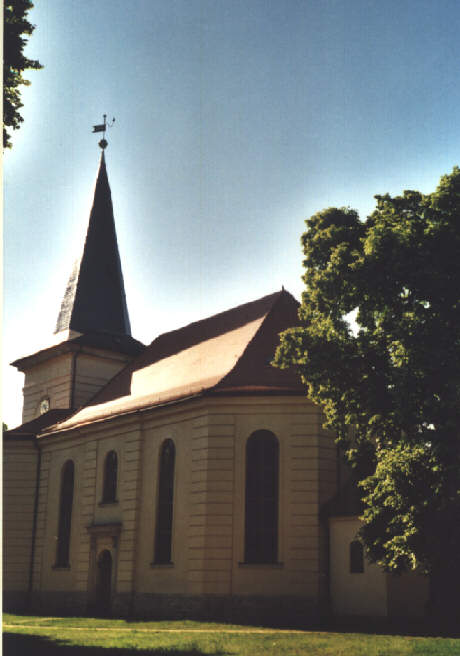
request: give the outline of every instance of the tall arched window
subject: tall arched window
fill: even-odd
[[[116,501],[117,487],[117,456],[116,452],[112,450],[107,453],[104,464],[103,490],[102,503],[112,503]]]
[[[277,437],[268,430],[259,430],[252,434],[247,441],[246,450],[245,542],[245,563],[272,563],[277,561],[278,537],[278,487],[279,465],[279,447]]]
[[[364,552],[362,543],[357,540],[355,540],[350,543],[350,573],[364,573]]]
[[[71,520],[73,500],[74,484],[74,464],[72,460],[68,460],[63,467],[61,477],[60,503],[59,508],[58,533],[56,560],[56,567],[69,567],[69,562],[70,541],[71,529]]]
[[[175,457],[175,448],[172,440],[168,439],[163,442],[160,452],[158,494],[155,543],[155,551],[154,562],[158,564],[171,563],[172,534],[173,504],[174,475]]]

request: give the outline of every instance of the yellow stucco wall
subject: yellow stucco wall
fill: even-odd
[[[32,440],[18,438],[4,438],[3,445],[3,587],[5,592],[27,592],[29,581],[30,562],[32,550],[33,517],[35,498],[38,452]]]
[[[360,526],[358,517],[334,517],[329,520],[330,532],[330,586],[332,609],[335,615],[350,616],[354,615],[376,617],[386,617],[388,613],[387,585],[386,574],[377,566],[364,560],[364,573],[350,573],[349,545],[354,540]]]
[[[72,374],[72,354],[67,353],[31,367],[26,373],[23,390],[24,400],[22,419],[23,424],[30,421],[40,414],[39,403],[45,397],[49,399],[51,408],[66,408],[70,407],[71,386]]]
[[[332,437],[320,430],[321,417],[317,407],[304,398],[274,397],[269,399],[247,397],[215,400],[203,399],[119,418],[42,440],[42,461],[38,549],[36,555],[34,578],[35,589],[44,591],[75,590],[84,592],[92,587],[90,561],[104,548],[110,548],[114,561],[115,592],[127,594],[172,594],[197,595],[205,593],[228,595],[300,595],[317,600],[324,593],[325,559],[320,555],[322,538],[318,515],[320,502],[335,493],[335,450]],[[244,494],[246,442],[252,432],[260,429],[270,430],[278,437],[280,448],[279,563],[272,565],[244,565]],[[173,439],[176,449],[172,556],[173,566],[153,565],[159,451],[164,439]],[[75,461],[75,484],[69,572],[53,569],[56,550],[60,472],[68,457]],[[101,505],[104,456],[113,448],[118,454],[118,504]],[[120,537],[91,537],[86,528],[91,525],[113,525],[121,522]]]
[[[365,561],[363,574],[351,574],[349,570],[349,545],[356,535],[361,523],[357,517],[334,517],[329,520],[330,528],[330,561],[331,575],[330,586],[333,612],[341,616],[356,615],[377,617],[420,618],[424,616],[429,598],[429,578],[416,572],[394,575],[387,574],[378,566]]]
[[[96,561],[102,550],[109,550],[113,560],[112,580],[114,593],[130,599],[144,595],[172,595],[199,596],[208,594],[239,597],[301,597],[321,605],[330,597],[333,611],[336,615],[395,616],[422,616],[428,596],[428,583],[424,577],[389,577],[379,568],[366,562],[364,574],[349,573],[349,546],[360,527],[357,517],[331,517],[328,528],[319,518],[320,507],[337,492],[337,451],[332,434],[323,430],[320,409],[303,397],[245,397],[197,399],[102,421],[38,440],[41,460],[33,576],[34,592],[79,594],[89,601],[95,589]],[[244,563],[246,444],[252,432],[263,429],[273,432],[279,440],[279,506],[278,563],[257,565]],[[27,590],[30,563],[37,453],[31,441],[8,441],[5,447],[5,510],[4,555],[6,562],[4,589],[18,592]],[[176,457],[175,462],[172,565],[154,565],[154,552],[160,448],[166,439],[174,441]],[[55,568],[62,467],[69,458],[75,462],[75,477],[69,569]],[[102,503],[104,464],[108,451],[117,452],[118,468],[117,502]],[[86,373],[90,375],[93,364],[88,359]]]
[[[40,401],[45,398],[49,399],[51,409],[72,407],[77,408],[85,404],[111,379],[123,368],[130,358],[125,355],[88,347],[82,347],[78,351],[66,353],[51,357],[47,360],[31,366],[25,373],[25,377],[23,390],[24,400],[22,419],[23,423],[30,421],[40,414]]]
[[[74,407],[80,407],[90,400],[100,389],[120,371],[130,359],[128,356],[100,350],[87,348],[77,353],[75,360],[75,376]]]

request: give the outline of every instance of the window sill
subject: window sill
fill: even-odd
[[[70,565],[60,565],[56,564],[52,566],[52,570],[57,571],[70,571],[71,567]]]
[[[254,562],[239,562],[237,567],[250,568],[252,567],[260,569],[266,568],[269,569],[279,569],[284,568],[284,562],[268,562],[264,563]]]
[[[111,506],[118,505],[119,501],[117,500],[113,500],[115,501],[102,501],[98,503],[99,507]]]
[[[160,569],[169,569],[174,568],[174,564],[173,562],[165,563],[161,563],[153,562],[149,564],[151,568]]]

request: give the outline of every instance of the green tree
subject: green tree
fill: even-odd
[[[443,176],[436,191],[430,195],[408,190],[400,197],[376,196],[377,209],[363,222],[351,208],[329,208],[306,220],[307,230],[302,237],[306,286],[299,311],[300,325],[283,333],[274,363],[281,367],[295,366],[307,386],[310,397],[324,408],[327,426],[335,431],[362,490],[364,506],[362,537],[371,560],[382,565],[387,571],[398,572],[417,568],[431,575],[434,607],[458,611],[460,582],[460,183],[460,170],[456,166],[450,175]]]
[[[26,17],[29,10],[34,6],[30,0],[5,0],[4,7],[4,29],[3,98],[3,146],[10,148],[11,144],[8,128],[15,130],[19,129],[23,119],[19,111],[22,106],[20,85],[30,86],[30,81],[23,77],[23,72],[27,69],[39,69],[43,66],[36,60],[27,59],[23,53],[27,40],[24,35],[31,35],[34,29]]]

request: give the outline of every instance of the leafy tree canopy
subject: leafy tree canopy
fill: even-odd
[[[361,534],[371,558],[391,571],[420,568],[432,573],[447,567],[460,573],[460,289],[460,170],[456,166],[451,174],[442,177],[436,191],[429,195],[407,190],[401,197],[377,196],[376,210],[363,222],[354,210],[332,208],[319,212],[306,221],[307,229],[302,238],[306,285],[299,313],[302,325],[283,332],[274,363],[281,367],[295,366],[307,386],[310,397],[324,407],[327,427],[335,430],[361,485],[365,509]]]
[[[7,128],[18,129],[23,120],[19,110],[22,106],[20,85],[30,85],[30,81],[22,77],[25,69],[39,69],[43,66],[36,60],[27,59],[23,53],[27,40],[24,35],[31,35],[34,29],[26,17],[28,11],[34,6],[30,0],[5,0],[4,7],[4,27],[3,100],[3,147],[11,147],[10,135]]]

